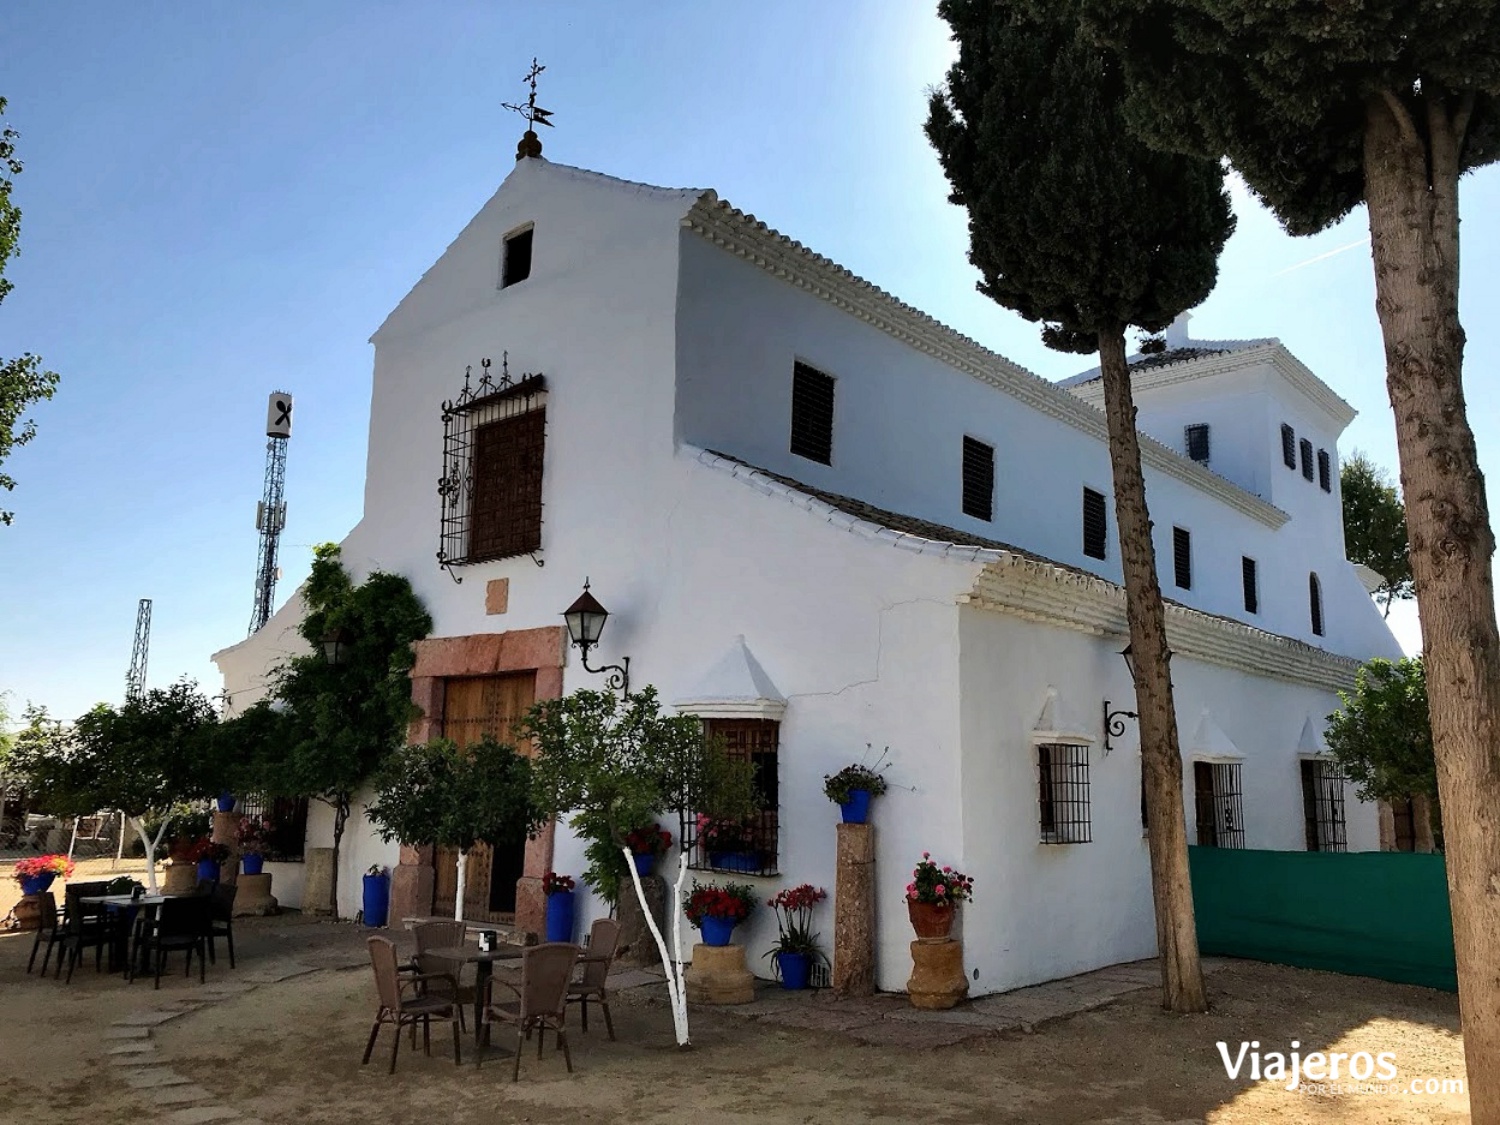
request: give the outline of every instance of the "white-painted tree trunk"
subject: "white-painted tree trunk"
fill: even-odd
[[[455,920],[460,921],[464,920],[463,910],[466,890],[467,851],[459,851],[457,859],[457,870],[455,908]]]
[[[71,863],[73,859],[75,850],[79,824],[81,819],[80,817],[75,817],[75,822],[72,831],[67,856],[68,861]]]
[[[666,942],[653,917],[645,896],[639,873],[628,848],[621,848],[647,925],[657,945],[666,975],[676,1037],[680,1047],[689,1046],[689,1033],[685,977],[681,955],[681,895],[688,868],[686,853],[680,856],[678,877],[674,885],[669,910],[672,920],[673,949],[670,954]]]
[[[154,895],[160,892],[156,877],[155,866],[155,857],[156,851],[170,824],[170,817],[164,819],[154,839],[148,835],[142,818],[131,815],[130,820],[142,842],[146,852],[146,875],[148,892]]]

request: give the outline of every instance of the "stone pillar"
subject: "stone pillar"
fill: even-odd
[[[1432,853],[1436,851],[1436,844],[1432,824],[1432,810],[1430,798],[1423,795],[1412,796],[1414,849],[1417,853]]]
[[[17,930],[22,931],[33,931],[39,929],[41,924],[41,895],[23,895],[16,904],[14,908],[14,917]]]
[[[873,825],[841,823],[837,826],[834,950],[831,982],[836,996],[869,996],[875,992],[875,841]]]
[[[308,847],[305,852],[305,878],[302,907],[304,914],[334,914],[332,896],[334,850],[330,847]]]
[[[1394,817],[1394,810],[1390,802],[1382,800],[1377,804],[1378,817],[1379,851],[1388,852],[1396,850],[1396,841]]]
[[[240,855],[237,838],[238,827],[243,815],[238,812],[223,812],[216,809],[212,815],[211,842],[226,845],[231,851],[230,858],[221,865],[220,882],[229,885],[234,885],[238,876]]]
[[[268,872],[256,875],[242,874],[239,878],[233,911],[234,916],[251,915],[261,916],[279,913],[279,904],[270,892],[272,877]]]
[[[968,992],[968,982],[963,966],[962,943],[953,939],[935,941],[918,939],[910,944],[914,968],[907,985],[908,996],[913,1006],[920,1009],[948,1009],[954,1007]]]
[[[616,959],[623,964],[642,967],[660,965],[659,951],[646,924],[639,900],[628,878],[621,882],[618,915],[621,928]],[[642,876],[642,887],[652,916],[671,950],[671,938],[666,925],[666,908],[667,890],[665,880],[659,875]]]
[[[692,952],[692,962],[685,975],[688,1001],[695,1004],[726,1005],[748,1003],[754,1001],[754,978],[745,966],[744,949],[741,945],[711,946],[696,942]]]
[[[398,864],[392,872],[390,922],[394,926],[407,917],[430,917],[433,909],[435,873],[433,867],[433,848],[429,845],[418,846],[402,845]]]
[[[192,894],[197,886],[196,864],[183,860],[176,860],[166,866],[164,878],[161,884],[162,893],[170,895]]]

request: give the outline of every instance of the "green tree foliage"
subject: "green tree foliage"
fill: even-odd
[[[1384,584],[1375,592],[1388,614],[1394,600],[1409,600],[1415,596],[1405,519],[1405,507],[1396,487],[1387,474],[1357,449],[1341,466],[1340,483],[1347,559],[1371,568],[1384,578]]]
[[[424,745],[407,746],[391,756],[375,777],[376,801],[367,811],[383,840],[451,847],[465,853],[477,843],[500,845],[533,832],[539,822],[531,798],[531,770],[529,761],[510,747],[487,737],[463,750],[447,739],[436,739]]]
[[[39,357],[28,353],[13,359],[0,359],[0,467],[14,449],[31,441],[36,433],[35,421],[21,418],[30,404],[52,398],[59,381],[59,375],[43,368]],[[21,211],[12,199],[13,177],[21,173],[23,166],[15,153],[16,130],[5,124],[0,130],[0,303],[11,292],[14,283],[4,277],[5,267],[11,258],[19,254]],[[15,486],[14,478],[0,470],[0,489],[11,492]],[[11,524],[13,512],[0,510],[0,523]],[[6,99],[0,97],[0,121],[6,112]]]
[[[1329,716],[1325,737],[1330,751],[1363,800],[1403,801],[1410,795],[1425,795],[1437,803],[1437,780],[1423,661],[1420,657],[1397,660],[1373,659],[1362,666],[1357,674],[1354,692],[1339,692],[1342,709]]]
[[[1125,350],[1125,333],[1132,325],[1154,333],[1206,297],[1216,282],[1218,256],[1235,224],[1218,160],[1153,151],[1129,133],[1124,120],[1125,82],[1115,57],[1082,38],[1068,13],[1015,0],[941,0],[938,12],[952,26],[959,53],[944,90],[933,93],[926,130],[952,186],[951,201],[968,209],[971,261],[981,273],[980,292],[1043,326],[1043,341],[1057,350],[1100,353],[1131,645],[1135,658],[1153,882],[1166,1007],[1183,1012],[1207,1009],[1197,951],[1181,796],[1181,764],[1159,586]]]

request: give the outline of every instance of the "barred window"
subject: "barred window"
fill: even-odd
[[[833,422],[835,379],[801,362],[794,364],[790,453],[830,466]]]
[[[1297,466],[1296,453],[1296,439],[1293,427],[1287,424],[1282,424],[1280,428],[1283,461],[1287,468],[1295,470]]]
[[[1258,568],[1256,560],[1248,557],[1242,557],[1242,578],[1244,605],[1246,612],[1254,614],[1258,613]]]
[[[995,466],[993,446],[965,435],[962,446],[962,510],[966,515],[986,521],[993,519],[993,497]]]
[[[1048,844],[1082,843],[1091,841],[1088,758],[1088,746],[1080,744],[1038,744],[1037,750],[1041,842]]]
[[[1173,527],[1174,580],[1176,587],[1183,589],[1192,589],[1192,569],[1191,536],[1188,530],[1178,527]]]
[[[1106,559],[1107,529],[1106,499],[1103,494],[1085,487],[1083,491],[1083,550],[1085,555],[1098,559]]]
[[[688,856],[690,868],[758,875],[774,875],[778,872],[779,818],[779,723],[775,720],[731,718],[703,720],[705,738],[721,738],[726,752],[732,758],[750,761],[754,767],[759,811],[742,823],[715,821],[698,815],[700,810],[682,810],[680,817],[680,846]]]
[[[1314,481],[1313,452],[1312,443],[1307,439],[1301,439],[1299,443],[1301,470],[1302,476],[1309,482]]]
[[[309,803],[306,798],[272,798],[260,793],[239,798],[238,809],[247,819],[266,819],[270,826],[267,843],[262,853],[266,861],[276,862],[302,862],[304,858]]]
[[[1329,453],[1325,450],[1319,450],[1317,454],[1318,473],[1319,485],[1324,492],[1331,492],[1331,461]]]
[[[1343,852],[1347,850],[1344,792],[1345,779],[1334,762],[1318,759],[1306,759],[1301,762],[1301,771],[1306,847],[1308,851],[1324,851]]]
[[[1193,767],[1197,845],[1210,847],[1245,848],[1240,764],[1195,761]]]
[[[1193,424],[1185,427],[1184,435],[1186,452],[1189,458],[1200,463],[1208,463],[1210,459],[1210,428],[1208,424]]]
[[[528,278],[531,270],[534,228],[530,227],[505,237],[504,243],[502,267],[501,288],[505,288]]]
[[[1316,573],[1310,573],[1309,578],[1309,598],[1310,620],[1312,631],[1316,636],[1324,636],[1324,620],[1320,581]]]

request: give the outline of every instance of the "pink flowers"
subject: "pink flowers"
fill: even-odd
[[[906,898],[913,902],[943,905],[953,905],[973,898],[973,879],[954,869],[950,864],[940,867],[931,861],[930,853],[924,852],[922,859],[913,870],[913,880],[906,886]]]

